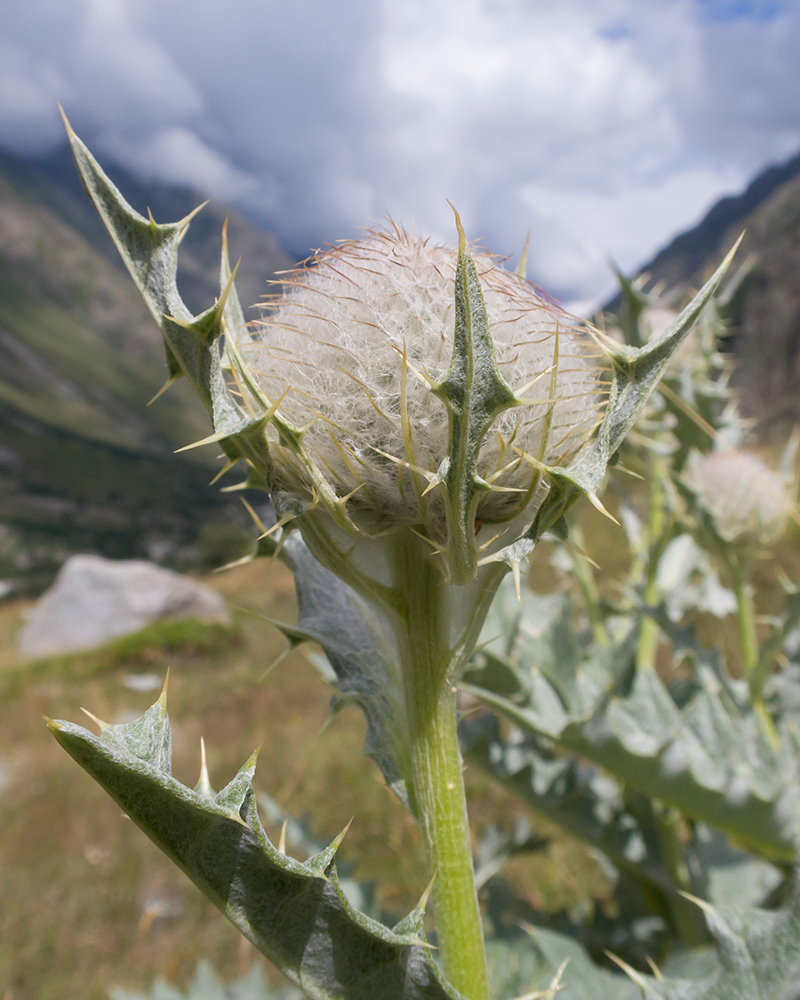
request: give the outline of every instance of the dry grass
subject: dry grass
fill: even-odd
[[[80,705],[113,722],[146,709],[156,694],[131,691],[123,683],[131,673],[171,673],[170,708],[174,738],[174,771],[180,780],[193,785],[198,775],[200,735],[206,739],[212,783],[224,785],[257,744],[262,743],[256,784],[296,816],[308,815],[315,835],[330,838],[355,816],[339,857],[355,866],[356,877],[375,881],[379,907],[400,917],[413,906],[427,881],[418,830],[369,760],[360,753],[364,730],[360,713],[348,708],[329,721],[329,692],[301,652],[291,655],[262,677],[284,648],[284,638],[256,614],[291,620],[295,613],[292,578],[282,565],[262,561],[210,579],[236,608],[238,637],[231,643],[188,642],[177,652],[144,643],[125,655],[116,649],[24,666],[12,642],[26,606],[20,602],[0,608],[0,692],[0,996],[10,1000],[106,1000],[111,984],[144,988],[158,975],[185,985],[199,957],[207,957],[224,978],[234,978],[260,959],[219,913],[141,833],[53,741],[42,722],[41,714],[81,722]],[[582,846],[557,834],[551,850],[515,863],[509,873],[520,891],[546,908],[569,907],[608,891],[598,865]],[[466,774],[477,835],[491,821],[509,825],[522,807],[472,768]],[[538,832],[554,833],[548,823],[533,820]]]

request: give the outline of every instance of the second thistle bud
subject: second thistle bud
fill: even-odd
[[[733,545],[760,548],[775,540],[783,531],[791,505],[786,495],[785,482],[758,458],[751,454],[731,450],[706,454],[692,466],[687,477],[688,483],[697,496],[700,506],[711,515],[716,531],[724,541]]]

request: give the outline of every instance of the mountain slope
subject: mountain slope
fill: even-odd
[[[774,420],[800,418],[800,154],[781,167],[772,167],[754,180],[740,197],[720,200],[696,228],[679,236],[639,272],[650,276],[644,286],[646,291],[661,283],[677,301],[702,284],[744,229],[745,235],[736,259],[742,263],[751,254],[757,261],[736,300],[731,343],[740,366],[736,376],[745,409],[759,420],[765,431]],[[619,303],[617,299],[606,308],[613,312]]]
[[[203,449],[176,457],[173,450],[208,434],[207,416],[187,386],[178,382],[149,408],[147,404],[165,381],[166,369],[160,334],[83,193],[57,157],[43,164],[0,158],[0,577],[28,576],[31,586],[43,582],[68,552],[87,549],[115,556],[147,555],[176,558],[197,535],[202,524],[232,504],[209,485],[214,449]],[[220,232],[224,216],[218,208],[198,216],[182,248],[181,263],[188,276],[182,291],[195,311],[210,305],[217,293]],[[274,270],[289,263],[274,240],[235,215],[228,224],[232,253],[246,255],[239,284],[246,302],[259,298]],[[181,218],[200,200],[190,192],[154,187],[147,191],[123,177],[120,183],[144,211],[148,201],[157,218]]]

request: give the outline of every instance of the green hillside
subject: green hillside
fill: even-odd
[[[173,450],[208,434],[207,416],[186,386],[179,382],[148,408],[147,404],[167,377],[161,336],[128,275],[118,264],[117,254],[62,160],[33,165],[5,156],[0,159],[0,579],[35,588],[44,584],[67,553],[92,550],[116,557],[146,556],[186,564],[196,556],[190,549],[204,525],[223,518],[223,509],[234,503],[208,484],[213,474],[214,449],[202,449],[175,458]],[[182,250],[182,263],[189,275],[183,291],[193,309],[210,306],[216,293],[220,235],[225,212],[208,206],[198,218]],[[255,301],[266,289],[266,279],[289,262],[273,239],[234,215],[228,225],[232,253],[244,255],[241,285],[244,301]],[[193,193],[153,187],[146,192],[131,179],[121,178],[121,187],[147,199],[157,218],[181,218],[199,199]]]

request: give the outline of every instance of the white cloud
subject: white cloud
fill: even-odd
[[[66,102],[72,121],[98,149],[146,175],[199,186],[217,197],[233,198],[271,224],[294,251],[334,240],[387,213],[440,239],[452,239],[453,222],[446,197],[458,204],[470,233],[500,253],[515,252],[532,228],[531,274],[550,290],[571,300],[596,300],[611,290],[607,255],[631,269],[769,161],[789,156],[800,144],[800,8],[790,3],[772,19],[724,16],[698,0],[661,0],[657,5],[618,0],[353,0],[345,4],[306,0],[301,4],[261,0],[193,0],[42,0],[35,5],[3,4],[0,26],[10,57],[0,62],[0,141],[19,150],[54,140],[56,98]]]
[[[529,270],[545,285],[566,284],[578,289],[585,287],[601,290],[603,296],[612,294],[615,283],[608,265],[611,259],[625,271],[633,270],[644,258],[652,256],[670,239],[701,218],[709,204],[725,192],[740,190],[745,178],[741,173],[731,169],[718,173],[696,168],[678,171],[629,188],[619,197],[603,197],[592,191],[556,191],[541,184],[525,184],[520,191],[521,200],[536,221],[534,231],[541,234],[529,258]],[[589,312],[599,297],[595,294],[569,303],[574,312]]]
[[[231,201],[245,197],[258,187],[258,181],[234,167],[221,155],[184,127],[157,129],[143,142],[129,142],[117,132],[105,141],[105,149],[119,161],[125,163],[143,177],[156,179],[167,184],[188,185],[210,196]]]
[[[61,137],[61,130],[53,115],[59,97],[66,97],[70,91],[65,79],[56,67],[44,60],[37,59],[34,54],[20,45],[0,40],[0,135],[8,143],[21,152],[35,154],[50,146]]]

